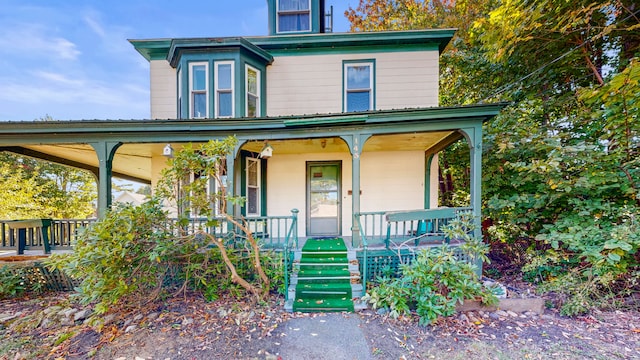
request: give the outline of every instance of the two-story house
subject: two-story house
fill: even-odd
[[[180,38],[128,40],[150,64],[150,119],[0,123],[0,149],[87,169],[95,173],[99,184],[99,214],[110,206],[112,176],[154,184],[166,162],[166,152],[190,142],[195,143],[234,135],[240,140],[236,151],[226,159],[226,191],[246,196],[246,205],[231,210],[235,215],[258,219],[290,215],[292,209],[298,209],[296,235],[300,238],[339,237],[352,240],[353,247],[363,247],[363,236],[370,246],[383,245],[391,230],[384,225],[384,214],[393,211],[437,208],[438,186],[437,153],[463,137],[468,144],[471,167],[470,208],[480,220],[482,124],[500,111],[502,103],[455,107],[438,107],[439,56],[454,34],[454,29],[423,30],[363,33],[325,33],[323,0],[268,0],[269,32],[267,36],[243,37]],[[255,229],[275,239],[283,237],[279,230],[260,227]],[[418,224],[411,222],[410,227],[392,231],[416,234]]]

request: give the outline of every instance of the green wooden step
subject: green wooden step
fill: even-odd
[[[305,277],[349,277],[351,273],[346,265],[341,267],[318,267],[302,266],[298,272],[298,278]]]
[[[354,312],[353,300],[349,297],[334,299],[296,299],[293,304],[293,310],[303,312],[334,312],[345,311]]]
[[[352,298],[352,288],[350,284],[342,282],[338,283],[317,283],[301,282],[296,285],[296,298],[320,298],[324,299],[329,298]]]

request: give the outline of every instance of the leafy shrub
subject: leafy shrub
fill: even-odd
[[[459,260],[456,255],[456,249],[445,244],[435,248],[420,250],[412,263],[400,265],[401,276],[397,278],[381,278],[378,286],[374,287],[364,298],[372,304],[373,308],[385,308],[390,310],[390,316],[395,317],[405,314],[410,314],[413,308],[420,317],[420,324],[426,324],[431,323],[439,317],[449,316],[455,313],[456,305],[461,303],[466,299],[480,299],[483,304],[495,304],[497,299],[490,289],[485,288],[479,280],[477,273],[478,269],[472,262],[483,260],[488,261],[486,255],[488,248],[480,239],[474,238],[471,234],[475,228],[472,215],[468,213],[464,213],[450,222],[445,231],[449,238],[466,240],[458,249],[466,253],[473,261],[469,262]]]
[[[21,295],[25,290],[24,283],[22,277],[18,274],[12,271],[5,265],[0,268],[0,299],[9,298],[15,297]]]
[[[578,210],[583,209],[579,214],[564,217],[548,228],[546,232],[537,238],[551,245],[551,249],[535,259],[522,269],[525,274],[537,274],[535,279],[541,282],[540,291],[545,292],[553,291],[562,297],[561,314],[566,315],[573,315],[585,313],[593,308],[613,307],[623,298],[638,290],[638,251],[640,247],[640,226],[637,219],[640,213],[636,208],[616,208],[601,206],[597,208],[597,214],[590,213],[587,208],[577,205]]]
[[[168,168],[164,169],[153,199],[141,206],[123,205],[109,212],[80,235],[74,247],[74,254],[53,255],[49,261],[51,266],[60,269],[81,280],[78,290],[81,301],[85,303],[97,302],[96,312],[102,313],[122,299],[129,299],[128,303],[143,303],[189,290],[201,292],[206,299],[214,300],[224,291],[239,295],[250,293],[259,301],[274,288],[283,291],[282,258],[272,253],[263,253],[244,221],[229,216],[226,211],[226,203],[242,204],[243,198],[226,194],[223,185],[214,192],[207,191],[211,181],[222,185],[221,173],[226,155],[233,150],[237,140],[231,136],[223,141],[211,141],[198,147],[188,144],[173,155]],[[238,233],[228,232],[231,239],[217,237],[205,230],[218,226],[222,219],[243,233],[244,242],[237,241]],[[178,206],[178,221],[170,221],[161,204],[168,202]],[[188,182],[192,174],[200,174]]]

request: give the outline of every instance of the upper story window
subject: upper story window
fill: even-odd
[[[190,103],[190,118],[206,118],[208,113],[209,104],[208,95],[208,63],[205,62],[189,63],[189,81]]]
[[[215,73],[216,113],[216,117],[235,117],[234,106],[234,61],[215,62]]]
[[[246,85],[246,117],[257,117],[261,116],[260,107],[260,71],[252,67],[247,65],[245,73]]]
[[[297,32],[310,31],[311,27],[311,0],[277,0],[277,33],[292,32]]]
[[[364,62],[344,62],[344,111],[348,112],[372,110],[374,107],[374,65],[373,61],[368,61]]]

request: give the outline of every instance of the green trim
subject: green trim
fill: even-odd
[[[242,48],[269,64],[273,61],[273,56],[325,53],[380,52],[391,52],[433,50],[437,48],[441,54],[455,33],[456,29],[430,29],[426,30],[394,31],[339,33],[298,34],[253,37],[192,38],[160,39],[130,39],[129,41],[139,53],[149,61],[166,59],[175,67],[174,63],[177,63],[176,52],[185,51],[197,52],[207,49],[216,51],[234,48],[238,49]]]
[[[234,52],[245,52],[264,62],[265,65],[273,63],[273,56],[244,38],[238,37],[227,37],[229,38],[201,39],[203,38],[187,39],[175,39],[171,41],[171,45],[169,49],[166,58],[174,69],[186,54],[199,54],[200,56],[213,55],[229,51]]]
[[[289,139],[309,136],[309,130],[313,130],[316,137],[345,135],[365,131],[369,134],[383,134],[403,132],[455,130],[478,126],[495,116],[508,104],[503,103],[453,107],[440,107],[373,111],[358,113],[297,116],[224,119],[112,120],[29,121],[0,122],[0,146],[35,144],[45,145],[52,144],[85,143],[99,139],[119,140],[124,143],[208,141],[213,138],[223,138],[230,134],[235,134],[241,139]]]
[[[371,54],[384,53],[412,52],[429,51],[434,51],[438,50],[438,44],[432,43],[428,44],[399,45],[395,44],[374,46],[343,46],[340,44],[336,44],[336,46],[330,47],[289,48],[269,50],[270,54],[275,58],[279,57],[296,56],[330,55],[333,54],[362,54],[367,56],[371,56]]]
[[[429,44],[437,44],[440,52],[442,52],[449,42],[455,33],[456,29],[429,29],[427,30],[391,31],[367,32],[335,33],[282,35],[259,37],[246,37],[247,40],[270,53],[275,50],[316,48],[355,47],[359,46],[372,48],[392,45],[396,46],[400,49],[406,47],[417,46],[425,46]]]
[[[165,60],[168,52],[171,45],[172,39],[159,39],[139,40],[129,39],[128,41],[132,44],[137,51],[148,61],[155,60]]]
[[[323,118],[319,117],[313,118],[295,119],[289,120],[284,120],[284,127],[297,127],[311,125],[326,125],[344,123],[361,123],[367,120],[367,116],[347,116],[339,118]]]

